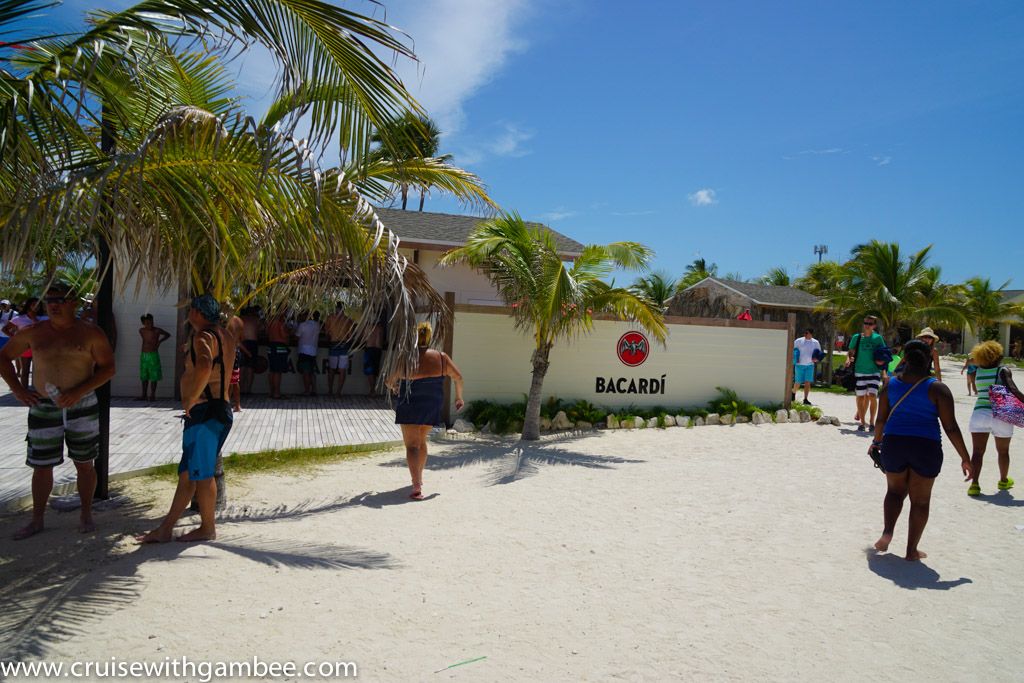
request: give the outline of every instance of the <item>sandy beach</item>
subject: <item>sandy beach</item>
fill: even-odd
[[[402,452],[376,454],[307,472],[254,476],[232,483],[232,503],[212,544],[136,547],[130,534],[149,528],[168,504],[173,484],[148,478],[129,481],[123,488],[129,503],[99,515],[100,534],[83,538],[74,532],[75,515],[49,513],[49,531],[22,543],[5,540],[22,520],[13,514],[0,518],[0,591],[3,601],[0,652],[4,660],[159,660],[186,655],[195,660],[354,661],[363,680],[568,681],[886,679],[1019,681],[1015,655],[1024,637],[1024,488],[997,494],[994,456],[987,462],[981,499],[968,499],[951,446],[934,493],[931,518],[921,546],[930,555],[923,564],[901,560],[906,531],[905,510],[890,555],[868,550],[880,531],[884,479],[864,454],[868,440],[852,431],[853,398],[815,393],[812,398],[845,422],[841,428],[801,424],[607,432],[545,440],[538,444],[470,440],[434,445],[422,503],[408,501]],[[962,428],[970,407],[961,379],[953,378]],[[1020,436],[1013,443],[1011,472],[1024,482]],[[486,658],[435,674],[448,665],[480,657]]]

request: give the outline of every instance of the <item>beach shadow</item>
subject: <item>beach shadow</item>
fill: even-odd
[[[1012,496],[1009,491],[999,491],[994,494],[982,494],[975,496],[969,496],[973,499],[1002,507],[1024,507],[1024,499],[1017,499]]]
[[[172,542],[167,544],[136,546],[130,539],[135,533],[155,527],[156,520],[145,518],[150,506],[129,501],[120,507],[97,515],[99,532],[81,537],[61,523],[35,537],[19,542],[3,541],[0,571],[0,661],[45,659],[55,647],[73,637],[89,634],[92,624],[138,601],[145,588],[140,569],[146,563],[171,561],[217,563],[217,556],[182,555],[195,544]],[[391,555],[367,549],[240,534],[224,528],[218,540],[202,545],[250,560],[256,565],[312,570],[390,570],[402,566]],[[24,515],[3,515],[1,527],[6,538],[25,521]],[[188,519],[183,521],[176,533],[194,526]]]
[[[325,501],[307,500],[291,506],[282,505],[262,510],[245,506],[230,506],[224,511],[217,514],[217,524],[260,523],[287,520],[295,520],[357,507],[367,507],[375,509],[381,509],[392,506],[421,503],[439,496],[436,492],[416,501],[409,498],[410,486],[404,486],[395,490],[383,492],[364,492],[352,497]]]
[[[434,472],[483,465],[486,469],[485,482],[489,486],[510,484],[539,474],[543,467],[556,466],[575,466],[593,469],[614,469],[615,465],[643,463],[643,460],[631,459],[615,456],[596,456],[577,452],[561,447],[561,444],[580,440],[579,436],[568,435],[563,438],[556,438],[533,442],[521,441],[478,440],[462,442],[455,442],[441,453],[431,455],[425,468]],[[396,460],[380,464],[384,467],[405,467],[405,460]]]
[[[874,434],[874,431],[860,431],[855,428],[844,428],[842,427],[837,430],[842,434],[858,436],[864,438],[872,438]]]
[[[870,547],[865,549],[865,553],[869,569],[878,576],[890,580],[899,587],[910,590],[924,589],[931,590],[948,590],[964,584],[974,583],[971,579],[964,577],[951,581],[941,581],[938,573],[921,561],[910,562],[897,555],[890,553],[881,553]]]

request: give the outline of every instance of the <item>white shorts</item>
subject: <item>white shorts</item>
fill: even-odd
[[[343,370],[349,368],[350,356],[346,354],[335,356],[331,354],[328,358],[328,368],[332,370]]]
[[[866,396],[864,395],[877,396],[881,380],[881,374],[865,374],[855,373],[856,382],[855,391],[856,396]]]
[[[1011,424],[994,418],[992,414],[991,410],[982,408],[973,411],[969,423],[969,433],[991,433],[993,436],[1001,438],[1011,438],[1015,427]]]

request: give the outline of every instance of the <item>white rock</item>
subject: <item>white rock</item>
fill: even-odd
[[[552,428],[559,431],[571,429],[573,427],[573,423],[567,417],[565,411],[559,411],[552,421]]]
[[[633,418],[634,427],[637,429],[644,429],[646,426],[646,421],[643,417],[635,416]]]
[[[620,423],[617,417],[613,414],[609,414],[606,418],[606,424],[608,429],[616,429],[620,428]]]
[[[728,426],[735,423],[735,416],[731,414],[725,414],[720,416],[720,424]]]
[[[450,429],[446,430],[446,432],[447,435],[453,435],[458,434],[458,431],[454,429]]]
[[[692,424],[694,427],[698,427],[705,426],[706,423],[704,418],[698,416],[693,419]]]
[[[676,426],[676,421],[674,417],[667,414],[664,419],[665,425],[667,427]]]
[[[839,418],[835,416],[831,416],[830,421],[833,426],[841,426],[841,423]]]
[[[704,424],[711,425],[717,425],[721,424],[721,417],[715,413],[710,413],[707,417]]]
[[[823,415],[815,422],[819,425],[826,425],[831,426],[831,418]]]
[[[798,422],[803,423],[810,422],[812,418],[808,412],[804,411],[798,411]]]
[[[736,421],[735,419],[736,424],[742,424],[749,423],[752,419],[746,416],[741,415],[736,417]]]
[[[476,431],[476,428],[474,424],[464,419],[460,418],[454,422],[453,427],[454,430],[459,433],[470,433]]]
[[[658,420],[655,416],[646,420],[646,428],[658,428]]]
[[[766,414],[759,411],[757,411],[752,414],[751,423],[755,425],[762,425],[770,420]]]
[[[775,416],[775,423],[784,423],[789,421],[789,417],[788,413],[785,409],[781,409],[776,411]]]
[[[593,430],[593,424],[589,422],[585,421],[577,421],[574,427],[578,430]]]
[[[680,415],[676,415],[674,419],[677,426],[684,427],[690,427],[690,419],[688,416]]]
[[[796,423],[800,421],[799,418],[800,411],[793,409],[788,410],[788,421],[792,423]]]

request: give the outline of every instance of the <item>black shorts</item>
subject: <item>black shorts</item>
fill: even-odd
[[[297,368],[300,373],[307,374],[313,374],[317,372],[316,364],[317,360],[316,356],[300,353],[298,357]]]
[[[284,373],[288,371],[289,359],[289,347],[277,344],[270,344],[268,352],[268,359],[269,371],[272,373]]]
[[[881,448],[881,459],[884,471],[888,473],[903,473],[908,467],[921,477],[930,478],[936,478],[940,472],[943,460],[943,455],[940,441],[917,436],[885,435]]]

